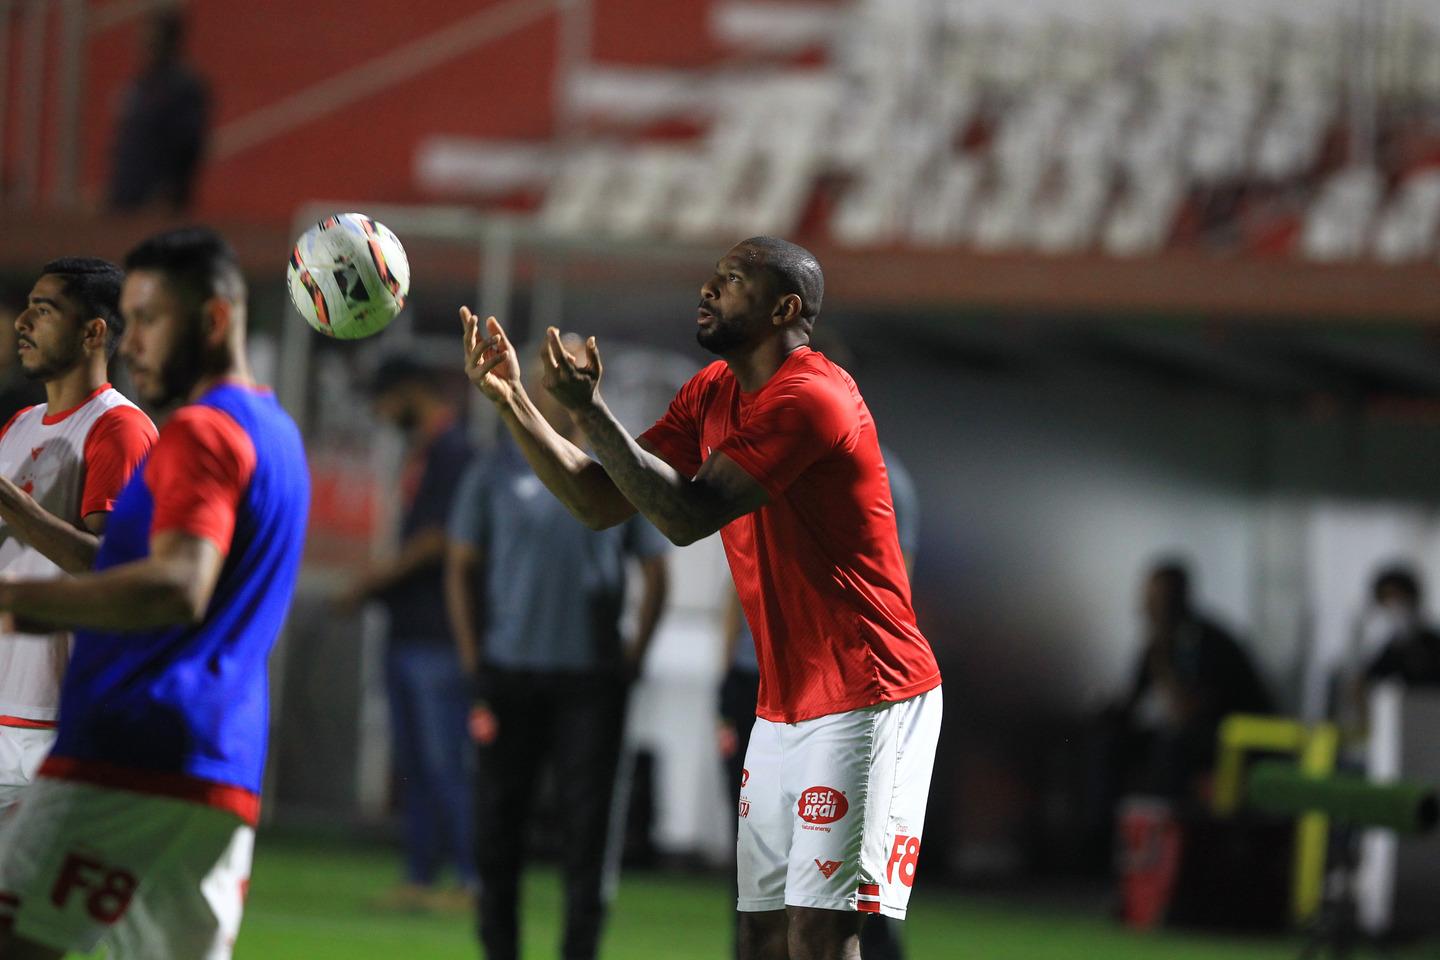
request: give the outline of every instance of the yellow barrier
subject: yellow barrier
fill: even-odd
[[[1298,721],[1266,716],[1235,714],[1223,720],[1219,733],[1219,751],[1212,804],[1217,815],[1233,815],[1242,801],[1245,755],[1251,751],[1283,752],[1297,756],[1301,772],[1322,777],[1334,771],[1339,734],[1334,724],[1324,723],[1309,726]],[[1324,814],[1310,813],[1297,818],[1292,885],[1292,915],[1297,923],[1310,919],[1320,905],[1323,897],[1324,875],[1329,822]]]

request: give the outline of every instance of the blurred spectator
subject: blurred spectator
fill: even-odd
[[[1144,646],[1136,665],[1131,690],[1120,707],[1123,777],[1126,792],[1141,792],[1181,801],[1194,798],[1198,779],[1210,771],[1215,755],[1219,723],[1230,712],[1267,713],[1272,709],[1272,699],[1246,651],[1228,632],[1196,610],[1192,602],[1189,571],[1183,563],[1168,561],[1156,565],[1147,576],[1143,592]]]
[[[621,820],[614,812],[630,791],[618,776],[630,682],[638,675],[666,599],[668,541],[640,515],[607,530],[594,531],[580,523],[545,487],[508,438],[491,458],[476,462],[466,474],[452,512],[445,589],[462,661],[476,683],[469,728],[478,745],[476,848],[480,871],[479,932],[487,960],[517,960],[519,953],[519,884],[525,860],[525,844],[542,772],[550,768],[564,808],[559,820],[566,907],[562,956],[569,960],[595,958],[622,838],[610,835]],[[627,646],[621,635],[628,559],[638,561],[642,583],[634,638]],[[531,394],[541,413],[557,432],[579,446],[583,441],[568,414],[546,389]]]
[[[1377,575],[1372,588],[1372,605],[1363,622],[1362,639],[1367,650],[1378,651],[1368,657],[1363,676],[1365,685],[1388,680],[1411,686],[1440,685],[1440,633],[1425,620],[1423,613],[1423,591],[1418,576],[1405,565],[1390,565]]]
[[[1141,608],[1144,637],[1128,692],[1085,730],[1086,783],[1076,840],[1083,869],[1106,874],[1115,867],[1115,831],[1124,798],[1148,801],[1162,821],[1173,824],[1200,797],[1214,762],[1219,724],[1229,712],[1269,713],[1272,700],[1246,651],[1230,634],[1194,608],[1188,566],[1172,559],[1153,565],[1144,579]]]
[[[405,882],[378,900],[377,905],[395,909],[468,908],[477,880],[472,855],[470,768],[465,729],[468,700],[465,680],[446,616],[443,577],[446,519],[472,452],[462,424],[442,391],[442,379],[435,371],[406,357],[391,357],[380,364],[371,385],[376,416],[404,432],[408,447],[401,483],[403,510],[399,548],[392,560],[372,568],[356,581],[343,602],[352,609],[371,599],[383,603],[389,614],[386,672],[395,765],[401,784],[405,824]],[[458,895],[437,889],[437,875],[446,859],[454,861],[463,890]]]
[[[11,291],[0,288],[0,424],[7,423],[13,415],[22,409],[45,401],[46,396],[43,384],[28,378],[18,361],[16,320],[24,302],[23,295],[11,295]]]
[[[717,729],[719,750],[725,767],[727,789],[738,804],[745,757],[755,720],[760,676],[754,640],[732,585],[723,614],[723,662],[728,664],[719,692]],[[900,544],[908,572],[913,575],[920,520],[918,496],[912,478],[897,455],[882,446],[882,456],[886,465]],[[899,923],[877,914],[869,917],[861,928],[861,950],[865,960],[899,960],[903,955],[899,935]],[[848,370],[853,358],[834,336],[819,338],[819,350]],[[812,333],[812,345],[818,339]]]
[[[206,82],[186,63],[183,55],[184,17],[179,9],[167,8],[152,14],[145,26],[142,70],[124,95],[112,151],[112,168],[108,202],[112,210],[126,212],[155,207],[174,214],[190,208],[209,123],[210,95]]]

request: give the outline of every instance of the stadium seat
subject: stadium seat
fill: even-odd
[[[1374,253],[1379,260],[1392,263],[1418,260],[1428,257],[1434,252],[1440,221],[1440,170],[1431,169],[1415,174],[1403,183],[1377,222],[1374,240]]]
[[[1324,184],[1305,221],[1301,237],[1301,252],[1308,260],[1329,261],[1356,258],[1363,252],[1380,203],[1383,183],[1379,172],[1371,167],[1349,167],[1335,174]]]

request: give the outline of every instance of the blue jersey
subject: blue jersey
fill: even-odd
[[[152,452],[115,502],[95,564],[98,571],[148,557],[151,537],[173,530],[207,538],[220,547],[226,558],[209,606],[199,624],[131,632],[79,631],[62,692],[58,739],[42,773],[198,800],[226,808],[252,821],[257,815],[268,728],[267,659],[290,605],[301,558],[309,504],[309,477],[300,432],[270,392],[226,382],[181,409],[165,425]]]

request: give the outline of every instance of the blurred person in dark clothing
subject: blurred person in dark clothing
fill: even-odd
[[[1423,613],[1423,589],[1417,575],[1405,565],[1395,564],[1382,569],[1375,578],[1372,589],[1373,603],[1362,630],[1367,636],[1369,649],[1378,650],[1368,658],[1363,675],[1364,686],[1392,680],[1408,686],[1440,686],[1440,633],[1425,620]]]
[[[385,359],[377,370],[371,385],[375,415],[405,434],[407,449],[400,489],[403,506],[399,549],[392,559],[369,570],[355,582],[342,603],[351,610],[370,600],[384,604],[389,616],[386,674],[395,768],[401,782],[405,830],[405,882],[378,900],[376,905],[394,909],[467,908],[478,882],[473,860],[468,740],[465,733],[469,694],[446,615],[443,581],[447,517],[472,451],[453,404],[443,393],[443,378],[434,370],[404,356]],[[447,859],[455,864],[462,890],[450,892],[437,889],[438,873]]]
[[[598,532],[581,523],[548,491],[507,436],[496,452],[468,470],[452,510],[445,590],[462,662],[475,681],[470,731],[477,743],[477,859],[480,870],[479,931],[487,960],[517,960],[520,946],[520,885],[529,823],[537,806],[541,774],[549,768],[562,795],[563,814],[557,819],[565,890],[564,959],[589,960],[597,956],[605,912],[617,875],[621,817],[629,781],[620,771],[630,682],[639,675],[669,590],[666,558],[672,545],[640,515]],[[581,438],[566,409],[547,391],[536,391],[535,406],[556,431],[575,442]],[[641,588],[632,638],[621,636],[628,562],[635,562]],[[542,371],[536,363],[531,374],[538,383]],[[566,346],[583,350],[577,338]]]
[[[1230,713],[1269,713],[1274,704],[1248,653],[1227,631],[1195,609],[1192,599],[1190,574],[1185,564],[1169,560],[1152,567],[1143,589],[1144,647],[1137,661],[1130,690],[1119,711],[1127,743],[1128,785],[1132,790],[1180,800],[1193,797],[1197,779],[1209,771],[1216,755],[1216,738],[1221,720]]]
[[[1195,608],[1188,565],[1169,559],[1152,566],[1145,576],[1141,604],[1143,641],[1126,694],[1102,711],[1084,730],[1085,783],[1076,838],[1081,866],[1098,873],[1113,870],[1116,815],[1123,798],[1134,794],[1170,800],[1180,813],[1200,798],[1204,777],[1214,766],[1219,725],[1228,713],[1270,713],[1272,699],[1246,651],[1228,632]]]
[[[210,109],[210,95],[207,84],[185,61],[183,54],[184,20],[181,10],[169,7],[152,14],[146,25],[141,72],[125,93],[114,139],[108,202],[112,211],[130,212],[154,207],[175,214],[189,209],[206,139]]]

